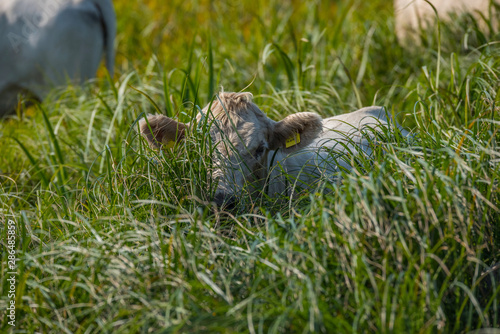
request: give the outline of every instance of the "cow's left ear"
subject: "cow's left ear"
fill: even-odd
[[[308,112],[300,112],[302,113],[293,114],[274,124],[270,137],[269,146],[272,151],[280,148],[291,152],[309,145],[319,134],[322,130],[322,120],[320,116],[314,113]]]
[[[174,120],[162,115],[153,115],[155,116],[150,116],[146,119],[143,119],[139,122],[141,134],[146,138],[151,147],[156,148],[163,146],[169,148],[174,146],[175,142],[178,142],[184,139],[185,131],[188,125]]]

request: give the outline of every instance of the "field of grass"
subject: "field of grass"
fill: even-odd
[[[392,1],[262,0],[228,2],[203,0],[115,0],[118,23],[116,74],[111,81],[101,69],[98,79],[88,85],[57,90],[43,104],[0,122],[0,205],[1,237],[0,332],[19,333],[404,333],[500,333],[500,51],[498,30],[477,31],[474,19],[465,18],[422,32],[420,43],[402,47],[395,38]],[[237,210],[223,212],[210,203],[215,186],[208,176],[212,167],[201,129],[172,151],[152,151],[137,133],[137,122],[144,114],[160,112],[189,122],[222,88],[226,91],[252,91],[256,103],[275,121],[298,111],[314,111],[325,118],[371,105],[384,105],[415,138],[391,136],[374,144],[373,158],[356,165],[354,169],[295,198],[241,198]],[[16,223],[17,279],[16,284],[16,327],[7,324],[8,288],[7,221]]]

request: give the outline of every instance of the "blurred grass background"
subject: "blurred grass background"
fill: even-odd
[[[499,183],[499,67],[498,31],[480,31],[473,17],[462,18],[422,32],[420,42],[402,48],[395,35],[392,2],[382,1],[241,1],[228,4],[220,1],[115,1],[118,24],[116,74],[111,82],[101,68],[97,80],[84,87],[61,88],[41,105],[0,123],[0,220],[15,219],[18,229],[19,279],[17,289],[17,329],[9,328],[1,312],[1,331],[77,333],[215,332],[219,333],[310,332],[462,333],[500,326],[500,288],[497,264],[500,260]],[[414,141],[388,136],[374,147],[374,155],[335,182],[325,180],[316,191],[306,192],[296,199],[253,199],[243,195],[237,212],[220,212],[209,203],[214,185],[208,176],[211,170],[202,128],[174,151],[152,152],[137,134],[136,121],[145,114],[161,112],[188,122],[222,87],[227,91],[250,90],[259,106],[274,120],[299,111],[313,111],[327,117],[370,105],[383,105],[415,134]],[[7,305],[5,276],[1,276],[0,309]],[[6,253],[2,251],[2,275],[6,273]],[[2,248],[5,244],[6,229],[2,227]]]
[[[127,20],[120,21],[118,42],[119,48],[117,62],[126,74],[131,70],[142,72],[147,70],[147,66],[159,66],[167,71],[170,80],[183,80],[188,72],[195,87],[209,92],[202,95],[201,104],[205,104],[221,86],[231,90],[240,90],[253,83],[251,91],[258,94],[270,89],[283,90],[298,88],[311,91],[330,88],[338,89],[346,85],[350,88],[352,79],[360,87],[367,85],[371,92],[395,85],[392,80],[382,81],[385,77],[381,75],[375,83],[376,75],[388,67],[392,69],[398,66],[397,54],[389,59],[371,51],[369,60],[367,53],[374,45],[374,30],[378,29],[381,35],[392,36],[390,42],[394,42],[393,26],[387,18],[392,16],[392,3],[364,3],[352,1],[337,2],[321,1],[310,2],[292,1],[222,3],[218,2],[172,2],[167,6],[154,2],[138,4],[138,9],[127,15]],[[348,104],[371,104],[371,95],[360,89],[361,101],[356,100],[351,90],[347,103],[342,95],[345,111],[354,106]],[[130,5],[115,4],[118,13],[130,9]],[[186,92],[186,99],[193,96]],[[153,56],[156,64],[150,64]],[[353,41],[348,46],[346,39]]]

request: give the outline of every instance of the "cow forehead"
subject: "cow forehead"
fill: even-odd
[[[270,123],[265,119],[260,118],[253,115],[246,115],[249,117],[232,119],[232,121],[225,124],[216,121],[212,125],[210,131],[217,141],[229,141],[235,147],[237,151],[246,150],[251,150],[256,148],[264,141],[268,140],[270,128]]]
[[[236,107],[227,97],[222,102],[224,106],[221,106],[219,101],[214,102],[209,110],[209,105],[203,110],[203,114],[208,118],[211,125],[210,131],[217,141],[222,140],[228,140],[238,149],[251,149],[258,146],[263,140],[267,140],[273,123],[253,102],[249,101],[240,102]],[[203,115],[199,115],[199,121]],[[226,106],[223,102],[228,102]]]

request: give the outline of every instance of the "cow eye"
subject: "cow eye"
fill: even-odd
[[[259,156],[263,153],[265,148],[263,147],[265,146],[261,145],[257,148],[256,153],[256,155]]]

